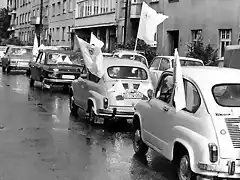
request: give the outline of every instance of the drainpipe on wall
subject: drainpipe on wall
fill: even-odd
[[[127,33],[128,19],[128,10],[129,0],[126,0],[125,5],[125,13],[124,28],[124,45],[128,44],[127,43],[126,40],[127,42]]]

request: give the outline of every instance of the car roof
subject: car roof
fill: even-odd
[[[200,62],[204,62],[202,60],[194,58],[188,57],[178,57],[181,59],[195,61]],[[166,58],[170,59],[174,59],[174,56],[155,56],[158,57]]]
[[[109,68],[107,67],[114,66],[133,66],[140,67],[146,69],[148,69],[142,62],[128,59],[123,59],[112,57],[104,57],[103,64],[104,62],[104,67]]]
[[[80,52],[71,51],[61,50],[44,49],[39,51],[43,52],[52,53],[56,53],[69,54],[76,54]]]
[[[136,52],[132,50],[127,51],[129,50],[119,50],[121,51],[117,51],[113,54],[126,54],[131,55],[131,54],[135,55],[133,54],[138,55],[142,57],[146,58],[144,55],[140,54],[142,52],[136,51]]]
[[[185,78],[191,79],[196,82],[196,83],[202,87],[204,87],[207,85],[208,85],[212,86],[216,84],[227,83],[240,83],[239,77],[240,75],[240,71],[239,69],[227,68],[223,67],[205,66],[186,66],[182,67],[182,73]],[[173,74],[173,68],[170,69],[165,71],[166,72],[172,72]],[[206,80],[207,78],[207,82]]]

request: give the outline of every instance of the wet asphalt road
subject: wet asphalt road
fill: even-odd
[[[39,84],[35,82],[35,88],[30,88],[28,79],[23,73],[17,72],[13,72],[7,76],[0,71],[0,180],[143,180],[160,180],[165,179],[174,180],[175,175],[172,165],[151,150],[148,153],[147,157],[143,158],[135,157],[132,146],[131,135],[131,126],[127,124],[118,125],[118,129],[112,132],[102,126],[92,126],[86,123],[84,119],[83,113],[79,112],[79,118],[70,117],[68,95],[61,92],[61,88],[52,91],[42,91]]]

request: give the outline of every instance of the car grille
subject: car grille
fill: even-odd
[[[240,148],[240,118],[225,118],[225,121],[230,135],[232,142],[234,148]]]

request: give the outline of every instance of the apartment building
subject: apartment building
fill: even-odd
[[[40,28],[40,20],[41,4],[41,0],[31,0],[31,9],[30,7],[31,13],[31,19],[30,17],[32,28],[32,32],[33,38],[35,33],[38,35],[39,35],[39,31],[41,31],[41,34],[40,43],[46,44],[50,44],[49,39],[49,34],[48,30],[49,28],[49,0],[43,0],[42,11],[42,25],[43,25],[41,29]]]
[[[49,0],[50,13],[49,16],[49,40],[51,43],[51,45],[55,45],[70,46],[71,44],[71,28],[73,27],[74,23],[74,7],[75,1],[73,0]]]
[[[32,33],[32,28],[30,24],[31,8],[31,0],[8,0],[7,2],[7,6],[9,11],[9,15],[11,15],[11,19],[10,26],[8,30],[10,31],[10,36],[12,37],[16,37],[20,38],[21,41],[25,42],[29,42],[29,41],[31,38]]]
[[[103,51],[107,51],[105,52],[112,51],[115,47],[115,46],[117,39],[117,34],[116,34],[118,19],[117,15],[118,11],[116,9],[118,2],[118,0],[77,0],[76,2],[75,15],[74,20],[75,18],[74,28],[71,29],[80,37],[89,42],[90,40],[90,35],[92,31],[99,39],[105,43],[104,48],[103,46]]]
[[[173,55],[174,48],[178,48],[181,56],[185,55],[187,50],[186,43],[193,40],[194,41],[200,33],[204,39],[205,44],[209,43],[213,44],[217,47],[219,47],[219,55],[220,57],[224,56],[224,50],[226,45],[235,44],[239,44],[240,42],[240,1],[238,0],[225,1],[219,0],[159,0],[158,5],[158,11],[165,14],[170,17],[162,24],[158,26],[158,30],[157,37],[158,42],[157,53],[165,55]]]

